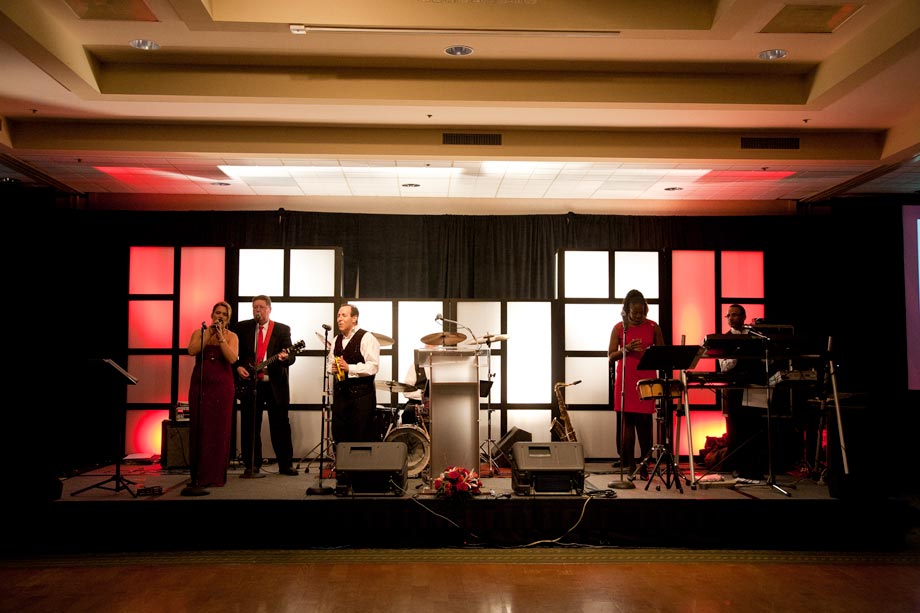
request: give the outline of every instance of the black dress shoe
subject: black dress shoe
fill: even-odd
[[[289,476],[296,476],[299,474],[298,470],[292,467],[286,467],[282,468],[279,468],[279,474]]]

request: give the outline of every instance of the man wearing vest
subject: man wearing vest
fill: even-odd
[[[332,436],[335,443],[348,442],[370,442],[379,440],[374,426],[373,415],[376,403],[375,377],[378,371],[380,358],[380,343],[373,334],[358,327],[359,308],[346,303],[338,308],[336,320],[339,333],[336,337],[329,355],[329,370],[334,375],[332,413]]]

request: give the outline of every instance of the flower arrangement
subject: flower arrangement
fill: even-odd
[[[479,494],[482,486],[478,473],[474,472],[462,467],[454,466],[448,468],[437,477],[434,482],[434,487],[438,496],[449,497],[471,497]]]

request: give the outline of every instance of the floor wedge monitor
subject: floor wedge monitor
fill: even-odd
[[[400,496],[405,492],[408,476],[408,455],[406,443],[400,442],[347,442],[336,444],[336,495],[365,494],[380,494],[391,493]]]
[[[512,491],[518,495],[555,494],[582,494],[584,487],[584,456],[582,444],[578,442],[521,442],[513,444],[512,455]]]

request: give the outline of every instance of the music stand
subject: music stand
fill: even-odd
[[[675,370],[684,371],[695,367],[703,352],[701,345],[653,345],[645,350],[637,366],[637,370],[658,370],[663,380],[670,380],[670,373]],[[671,400],[669,396],[659,398],[659,407],[668,409],[664,414],[659,446],[665,450],[660,453],[645,488],[647,490],[654,476],[658,476],[664,482],[667,490],[675,483],[678,490],[683,493],[678,471],[677,461],[672,450],[671,429]],[[666,468],[662,477],[661,467],[663,463]],[[644,457],[642,463],[648,460]]]
[[[117,433],[115,475],[102,481],[71,493],[74,496],[94,488],[105,489],[117,492],[127,490],[133,497],[137,497],[136,492],[131,490],[130,486],[136,483],[121,477],[121,462],[124,455],[124,444],[123,433],[125,426],[125,414],[122,410],[120,414],[121,418],[117,420]],[[139,380],[110,359],[101,359],[93,362],[100,364],[106,374],[108,380],[112,382],[112,410],[118,410],[117,403],[115,399],[115,383],[136,385]],[[106,486],[110,482],[113,486]]]

